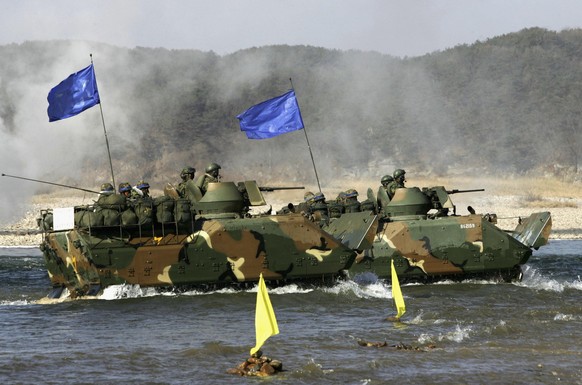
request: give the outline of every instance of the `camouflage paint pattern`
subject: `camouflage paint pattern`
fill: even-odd
[[[372,248],[359,255],[349,271],[352,276],[359,273],[372,272],[381,278],[390,279],[390,263],[393,258],[399,278],[405,281],[432,281],[442,279],[463,279],[473,277],[500,277],[506,280],[517,279],[521,273],[520,266],[527,262],[532,253],[530,246],[522,243],[515,238],[536,226],[539,237],[535,239],[538,247],[547,243],[551,227],[550,213],[534,213],[522,223],[534,218],[529,227],[518,225],[513,235],[500,229],[485,217],[480,215],[452,216],[395,221],[381,220]]]
[[[277,284],[293,282],[327,282],[345,274],[347,268],[351,276],[364,272],[372,272],[382,278],[390,279],[390,265],[392,258],[399,277],[404,281],[426,281],[495,276],[508,280],[518,278],[532,251],[548,242],[551,229],[550,212],[535,213],[521,221],[513,232],[508,232],[497,228],[494,214],[457,216],[447,190],[440,186],[429,189],[407,188],[396,189],[394,198],[385,206],[382,218],[372,212],[346,213],[321,226],[301,214],[263,215],[250,216],[244,207],[254,202],[265,203],[259,188],[254,181],[245,181],[243,185],[230,182],[210,184],[207,194],[201,199],[191,202],[194,219],[187,223],[178,222],[123,226],[79,227],[71,230],[55,231],[43,227],[44,237],[41,246],[53,288],[52,296],[59,296],[63,288],[67,288],[72,296],[96,294],[103,288],[115,284],[137,284],[143,287],[216,287],[257,282],[261,273],[267,281]],[[377,201],[369,191],[371,202]],[[435,216],[427,213],[436,208]]]
[[[53,288],[66,287],[72,295],[84,295],[92,287],[126,283],[146,286],[221,286],[233,283],[257,282],[261,272],[266,280],[286,282],[330,279],[338,276],[353,263],[356,253],[325,232],[317,225],[300,214],[292,215],[221,219],[198,219],[193,232],[163,235],[154,233],[144,236],[149,229],[140,228],[141,237],[135,229],[124,228],[121,236],[118,228],[95,229],[90,233],[81,229],[46,233],[42,246]]]

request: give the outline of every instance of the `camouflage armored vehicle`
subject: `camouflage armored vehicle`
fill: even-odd
[[[393,198],[384,208],[378,208],[381,214],[372,247],[360,254],[349,270],[351,276],[366,272],[372,272],[381,278],[390,279],[390,266],[392,258],[399,277],[403,282],[412,281],[428,282],[445,279],[458,280],[470,278],[500,278],[507,281],[521,279],[521,266],[526,263],[532,254],[532,250],[544,245],[548,242],[551,229],[551,217],[549,212],[535,213],[526,218],[520,219],[516,227],[511,231],[502,230],[496,226],[497,218],[495,214],[478,215],[469,205],[469,215],[456,215],[456,209],[452,202],[450,195],[454,193],[478,191],[483,190],[448,191],[442,186],[428,188],[401,188],[396,190]],[[370,189],[368,198],[377,201]]]
[[[236,184],[232,182],[209,183],[207,193],[203,195],[192,182],[187,186],[189,199],[181,198],[169,187],[163,197],[147,201],[136,201],[131,209],[115,193],[101,198],[95,205],[42,211],[38,222],[43,232],[42,249],[53,288],[50,297],[59,297],[68,291],[70,296],[95,295],[108,285],[125,284],[137,284],[143,287],[186,287],[211,288],[257,282],[260,274],[273,285],[293,282],[330,281],[343,274],[354,262],[357,252],[370,245],[376,232],[377,218],[372,212],[358,213],[338,219],[338,226],[346,222],[343,239],[334,236],[301,214],[270,215],[270,211],[251,215],[250,207],[267,205],[261,192],[280,189],[269,187],[259,187],[253,180]]]

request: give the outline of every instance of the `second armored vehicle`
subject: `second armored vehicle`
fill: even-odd
[[[526,218],[520,218],[515,230],[505,231],[496,226],[497,218],[495,214],[479,215],[469,206],[469,215],[456,215],[456,209],[452,202],[450,194],[463,191],[454,190],[448,191],[442,186],[420,189],[416,187],[397,189],[393,198],[383,210],[383,215],[380,219],[372,247],[360,254],[349,270],[352,276],[364,272],[372,272],[381,278],[390,279],[390,264],[393,259],[399,278],[403,281],[413,281],[428,282],[446,279],[456,280],[472,278],[498,278],[508,281],[521,278],[521,266],[525,264],[532,254],[532,250],[544,245],[548,242],[551,229],[551,216],[549,212],[535,213]]]

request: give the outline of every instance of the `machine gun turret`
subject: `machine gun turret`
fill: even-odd
[[[482,192],[486,190],[484,189],[470,189],[464,190],[454,189],[452,190],[446,190],[446,193],[449,194],[465,193],[478,192]]]
[[[275,187],[259,186],[259,190],[262,191],[269,192],[281,190],[292,190],[305,189],[305,187],[304,186],[300,186],[294,187],[296,186]]]
[[[444,216],[448,215],[449,210],[452,209],[454,215],[456,215],[456,208],[449,196],[450,195],[460,193],[481,192],[486,190],[484,189],[471,189],[463,190],[457,189],[447,190],[442,186],[436,186],[429,188],[423,188],[422,192],[430,198],[433,208],[437,210],[436,216]]]

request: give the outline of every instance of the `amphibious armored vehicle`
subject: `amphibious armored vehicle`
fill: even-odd
[[[385,207],[378,207],[381,214],[372,247],[360,254],[349,270],[351,276],[370,271],[381,278],[390,280],[390,266],[392,258],[399,278],[402,282],[412,281],[428,282],[445,279],[458,280],[472,278],[499,278],[506,281],[521,279],[521,266],[526,263],[532,254],[532,250],[544,245],[548,242],[551,229],[551,216],[549,212],[540,212],[520,219],[514,230],[506,231],[497,227],[497,216],[493,214],[479,215],[469,206],[469,215],[458,215],[449,195],[460,192],[471,192],[476,190],[459,191],[453,190],[448,191],[442,186],[428,188],[398,188],[393,197]],[[373,194],[370,190],[368,196],[375,201]]]
[[[261,272],[269,284],[331,282],[337,278],[371,272],[381,278],[390,279],[390,263],[393,258],[398,275],[403,282],[412,281],[428,282],[445,279],[459,280],[476,277],[512,280],[521,278],[521,269],[535,250],[547,243],[551,229],[550,212],[535,213],[521,220],[513,231],[498,228],[496,214],[477,214],[469,207],[470,215],[457,215],[450,195],[461,191],[448,191],[443,187],[397,189],[393,199],[385,206],[372,205],[369,211],[345,213],[327,222],[310,218],[309,212],[297,213],[286,209],[285,214],[271,215],[270,211],[251,215],[250,207],[267,205],[261,191],[272,191],[278,188],[259,187],[254,180],[237,184],[231,182],[211,183],[204,197],[193,185],[189,199],[180,198],[169,188],[164,196],[149,202],[135,202],[132,209],[115,203],[64,209],[43,210],[38,222],[45,234],[41,245],[53,288],[50,297],[60,297],[65,288],[71,296],[98,294],[106,286],[118,284],[137,284],[141,286],[213,288],[257,282]],[[370,189],[368,203],[377,201]]]
[[[278,188],[259,187],[254,180],[236,184],[232,182],[210,183],[206,194],[202,195],[193,184],[189,186],[191,199],[180,198],[167,188],[165,196],[149,201],[136,201],[131,209],[115,194],[104,204],[72,208],[43,210],[38,222],[44,234],[41,246],[53,288],[50,297],[60,297],[66,288],[70,296],[95,295],[111,284],[137,284],[143,287],[188,287],[211,288],[257,282],[260,274],[272,285],[294,282],[327,282],[343,275],[355,260],[357,252],[370,245],[376,232],[377,218],[372,212],[358,213],[338,219],[337,226],[345,222],[343,240],[326,231],[302,214],[272,215],[268,212],[251,214],[250,207],[267,205],[261,191],[272,191]]]

